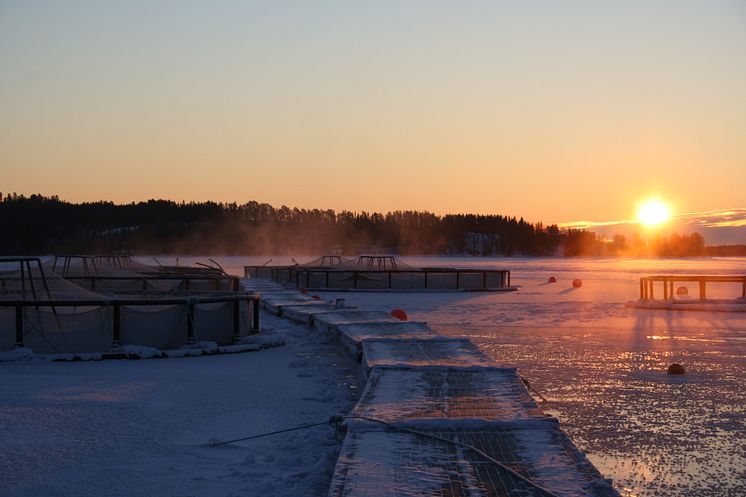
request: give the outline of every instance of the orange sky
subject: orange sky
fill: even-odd
[[[586,220],[598,222],[631,219],[640,199],[655,194],[670,202],[676,214],[743,207],[746,179],[746,5],[738,1],[688,2],[670,0],[632,4],[499,2],[462,5],[433,2],[373,2],[361,6],[339,1],[319,4],[265,2],[165,3],[38,2],[4,1],[0,8],[0,192],[57,194],[70,201],[107,199],[119,202],[157,198],[246,202],[251,200],[289,206],[378,211],[404,209],[507,214],[550,223]]]

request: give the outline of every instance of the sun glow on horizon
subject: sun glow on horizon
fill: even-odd
[[[650,199],[643,202],[640,206],[637,213],[637,218],[640,223],[648,227],[654,227],[662,224],[666,222],[670,219],[670,210],[669,206],[659,199]]]

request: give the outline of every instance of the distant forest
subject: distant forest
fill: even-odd
[[[701,234],[673,235],[646,241],[636,236],[629,240],[619,235],[611,241],[602,240],[592,232],[580,230],[561,231],[556,225],[545,226],[508,216],[461,214],[439,216],[428,212],[406,211],[374,213],[276,207],[252,201],[245,204],[205,202],[200,203],[159,200],[118,205],[111,202],[69,203],[56,197],[12,195],[0,196],[0,253],[6,255],[79,253],[84,254],[186,254],[213,255],[323,254],[328,253],[355,254],[376,250],[406,255],[425,254],[602,256],[631,255],[667,256],[746,255],[746,246],[706,247]]]

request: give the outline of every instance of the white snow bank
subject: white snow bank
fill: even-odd
[[[34,357],[33,351],[29,348],[23,347],[18,347],[4,352],[0,352],[0,362],[15,361],[24,361],[33,359]]]

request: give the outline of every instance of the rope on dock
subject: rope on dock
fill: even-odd
[[[209,440],[209,446],[214,447],[231,444],[237,442],[255,439],[278,434],[326,425],[334,426],[335,438],[337,433],[339,424],[345,419],[340,415],[334,415],[327,420],[322,422],[316,423],[299,425],[294,427],[249,436],[225,441],[220,440],[213,438]]]
[[[559,495],[547,489],[535,482],[512,469],[481,450],[471,445],[442,437],[432,434],[397,425],[387,421],[376,418],[363,416],[351,416],[346,419],[355,419],[379,423],[396,430],[436,440],[471,450],[490,462],[502,469],[521,481],[538,490],[549,497],[560,497]]]
[[[528,389],[539,397],[542,401],[547,402],[549,401],[537,390],[532,386],[527,378],[521,376],[521,379],[524,384],[527,388]]]

